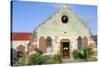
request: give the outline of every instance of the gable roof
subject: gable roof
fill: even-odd
[[[73,33],[74,32],[80,35],[81,36],[82,35],[86,35],[84,36],[90,35],[91,32],[89,27],[74,13],[73,10],[70,9],[67,5],[63,5],[63,6],[53,13],[53,15],[49,16],[45,21],[37,26],[33,31],[34,34],[34,31],[38,33],[38,35],[45,35],[50,33],[51,35],[51,31],[56,33],[63,34],[63,32],[67,32],[69,33],[67,34],[71,34],[69,32],[72,32]],[[61,18],[64,14],[65,15],[68,17],[68,23],[64,24],[62,23]],[[84,34],[83,32],[84,30]]]
[[[31,40],[32,38],[32,33],[24,32],[12,32],[11,35],[11,39],[12,41],[15,40],[13,41],[20,40]]]

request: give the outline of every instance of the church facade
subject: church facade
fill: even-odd
[[[32,46],[33,44],[35,48],[36,47],[40,49],[43,53],[44,55],[47,54],[47,55],[50,54],[57,54],[57,53],[61,54],[63,59],[73,59],[73,53],[72,53],[74,49],[79,49],[83,47],[86,47],[91,44],[93,47],[94,43],[93,45],[94,42],[91,36],[91,34],[90,30],[87,25],[84,24],[83,21],[74,14],[71,9],[70,9],[66,6],[65,5],[62,7],[46,20],[41,24],[34,29],[33,33],[33,37]]]

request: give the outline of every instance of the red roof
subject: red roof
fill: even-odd
[[[24,32],[14,32],[12,33],[11,34],[11,40],[31,40],[32,38],[32,33]]]

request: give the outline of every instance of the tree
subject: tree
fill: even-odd
[[[97,46],[97,35],[92,35],[93,39],[96,43]]]
[[[11,48],[11,65],[17,64],[16,63],[18,59],[17,55],[17,51],[13,48]]]

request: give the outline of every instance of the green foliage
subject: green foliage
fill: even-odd
[[[54,64],[55,62],[55,61],[52,56],[53,55],[46,55],[45,54],[44,59],[45,64]]]
[[[61,57],[62,56],[58,54],[52,55],[44,55],[43,57],[42,53],[43,53],[40,49],[36,48],[35,51],[36,49],[36,53],[30,56],[30,59],[29,64],[33,65],[44,64],[50,64],[61,63],[62,62]]]
[[[40,54],[36,53],[36,54],[31,55],[30,59],[30,63],[28,63],[32,65],[33,63],[33,65],[44,64],[52,64],[61,63],[62,62],[61,57],[59,54],[51,55],[44,55],[44,56]]]
[[[73,58],[75,59],[79,59],[79,54],[78,50],[73,50]]]
[[[39,48],[35,48],[36,53],[30,56],[30,60],[29,64],[34,64],[35,65],[39,64],[43,64],[44,62],[42,54],[42,52]]]
[[[45,64],[52,64],[61,63],[62,62],[61,57],[61,55],[57,54],[53,55],[46,55],[44,56],[44,60]]]
[[[81,59],[88,60],[91,56],[93,53],[92,49],[94,49],[90,46],[88,46],[79,50],[73,50],[73,55],[74,59]]]
[[[31,55],[30,59],[30,63],[28,64],[35,64],[33,65],[42,64],[44,63],[43,58],[43,56],[41,54],[37,53],[32,55]]]
[[[17,51],[15,49],[11,48],[11,55],[12,53],[11,60],[11,65],[15,65],[17,61],[18,57],[17,59]]]
[[[25,65],[25,60],[22,56],[21,58],[19,58],[17,65],[20,66]]]
[[[16,64],[17,61],[13,59],[12,58],[11,63],[12,66]]]
[[[44,54],[43,53],[39,48],[35,48],[36,53],[40,54]]]
[[[97,46],[97,35],[92,35],[93,39],[96,43]]]
[[[53,55],[54,60],[58,63],[61,63],[62,61],[61,55],[60,54],[57,54]]]
[[[91,56],[93,53],[92,49],[94,49],[90,46],[87,47],[82,49],[84,58],[86,60],[91,57]]]

